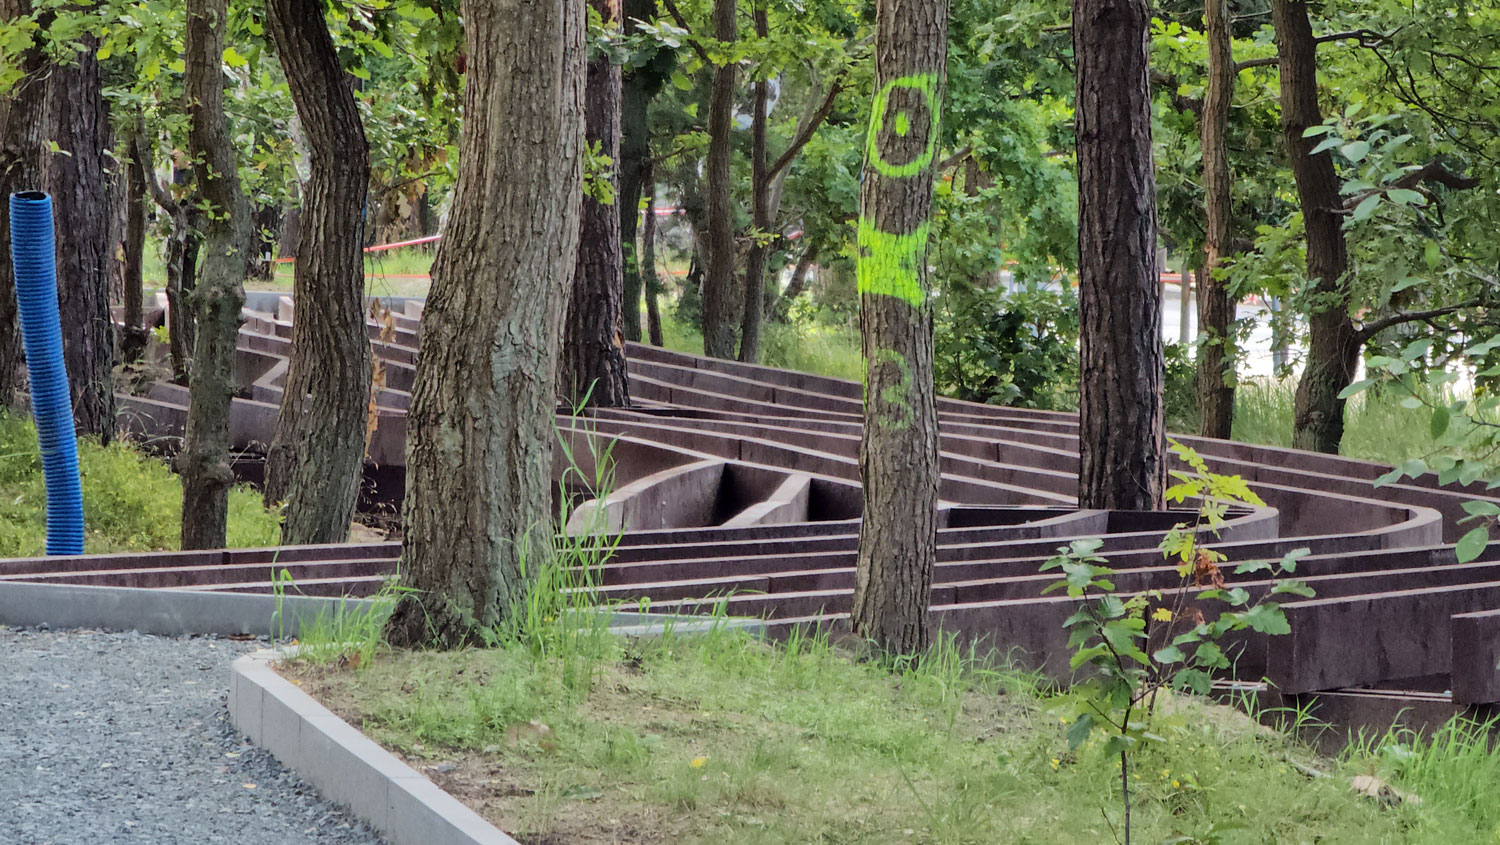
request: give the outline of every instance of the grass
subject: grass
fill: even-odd
[[[454,653],[386,652],[357,668],[296,667],[298,681],[380,742],[424,767],[453,763],[434,778],[524,842],[804,842],[1059,843],[1112,841],[1118,821],[1117,771],[1096,742],[1069,754],[1060,715],[1074,712],[1065,694],[1050,693],[1024,672],[983,670],[949,643],[918,667],[890,667],[855,660],[817,636],[775,647],[726,629],[703,636],[631,641],[591,639],[592,672],[563,672],[564,657],[516,644]],[[1196,700],[1181,700],[1159,727],[1170,741],[1138,751],[1135,766],[1135,835],[1140,842],[1488,842],[1490,808],[1471,810],[1440,799],[1388,807],[1349,792],[1347,778],[1309,778],[1304,768],[1352,774],[1378,758],[1366,752],[1340,762],[1319,760],[1287,736],[1260,728],[1236,711]],[[1425,796],[1439,784],[1416,777],[1403,786]],[[1491,761],[1474,789],[1500,787]]]
[[[180,543],[181,483],[165,464],[122,442],[103,448],[85,437],[78,442],[86,527],[85,552],[102,553],[176,549]],[[0,557],[25,557],[43,555],[45,548],[45,490],[35,429],[28,419],[0,412]],[[230,494],[228,540],[231,547],[275,546],[279,536],[279,514],[262,508],[259,495],[247,487],[236,487]]]
[[[1478,451],[1466,448],[1466,423],[1460,418],[1455,418],[1451,429],[1440,444],[1432,438],[1430,426],[1432,411],[1427,407],[1407,408],[1399,404],[1406,394],[1394,389],[1371,389],[1352,397],[1348,403],[1341,452],[1344,456],[1391,464],[1441,454],[1480,458]],[[1296,382],[1292,379],[1276,382],[1259,379],[1242,382],[1237,391],[1232,435],[1234,440],[1290,448]]]
[[[816,323],[788,324],[769,319],[764,325],[761,363],[767,366],[855,381],[864,381],[864,371],[858,332],[849,328]],[[679,321],[670,314],[670,308],[664,308],[662,313],[663,339],[666,348],[697,355],[703,355],[703,338],[697,327]]]

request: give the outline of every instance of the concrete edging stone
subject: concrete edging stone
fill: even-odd
[[[314,786],[325,798],[344,806],[393,845],[521,845],[326,708],[275,671],[270,663],[281,656],[278,652],[265,650],[238,659],[232,664],[228,710],[235,728]]]

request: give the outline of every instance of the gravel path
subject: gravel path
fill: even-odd
[[[302,843],[379,843],[369,830],[317,796],[316,792],[259,748],[245,746],[228,721],[225,704],[231,660],[262,644],[211,638],[168,638],[130,634],[10,629],[0,626],[0,845],[78,845],[226,843],[237,845],[298,845]]]

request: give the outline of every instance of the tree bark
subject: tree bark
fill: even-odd
[[[1322,123],[1316,80],[1316,43],[1304,0],[1274,0],[1272,11],[1278,52],[1283,132],[1304,218],[1308,278],[1312,280],[1315,306],[1309,316],[1309,349],[1306,365],[1295,394],[1293,447],[1337,454],[1343,435],[1345,402],[1338,394],[1354,380],[1360,344],[1349,314],[1348,292],[1343,279],[1348,264],[1346,243],[1342,227],[1340,184],[1330,152],[1311,153],[1318,139],[1303,137],[1305,129]]]
[[[752,85],[751,189],[753,238],[747,255],[744,279],[739,360],[746,363],[758,363],[760,359],[761,333],[766,296],[765,272],[771,246],[766,240],[771,234],[770,183],[768,176],[767,126],[768,120],[768,80],[761,76]],[[754,30],[758,38],[765,38],[768,34],[768,15],[763,0],[754,0],[753,11]]]
[[[664,341],[659,302],[662,287],[656,264],[656,231],[658,220],[655,210],[655,199],[654,168],[648,164],[644,174],[646,193],[645,215],[641,235],[641,254],[640,271],[644,280],[649,338],[651,344],[660,347],[664,346]]]
[[[304,189],[293,284],[296,317],[281,407],[267,459],[264,499],[270,505],[285,502],[282,541],[291,544],[337,543],[346,541],[362,482],[372,373],[370,344],[365,322],[362,219],[369,178],[369,148],[349,78],[340,65],[321,4],[292,0],[267,0],[266,27],[278,53],[310,149],[311,173]]]
[[[706,168],[707,230],[707,270],[702,298],[702,326],[705,354],[714,358],[731,359],[735,357],[736,340],[734,295],[736,255],[731,181],[732,119],[737,69],[732,61],[714,68],[708,120],[709,145]],[[715,37],[726,45],[737,40],[737,0],[714,0],[713,15]]]
[[[858,284],[866,386],[860,458],[864,498],[852,616],[854,630],[884,652],[914,654],[926,649],[930,637],[928,613],[936,545],[936,509],[939,475],[938,432],[933,379],[933,318],[927,262],[927,244],[946,61],[948,0],[876,0],[875,90],[860,197],[861,217],[858,226]]]
[[[1206,205],[1206,238],[1204,266],[1198,282],[1199,339],[1196,381],[1202,436],[1225,439],[1231,436],[1235,389],[1235,365],[1230,330],[1236,312],[1228,287],[1221,277],[1224,258],[1228,254],[1231,234],[1232,178],[1227,142],[1228,120],[1234,94],[1235,72],[1229,21],[1228,0],[1205,0],[1205,27],[1209,50],[1207,87],[1200,119]]]
[[[234,147],[223,106],[223,59],[227,0],[188,0],[186,8],[184,91],[190,126],[188,136],[189,153],[196,162],[197,189],[210,213],[204,215],[203,264],[190,300],[197,319],[185,438],[176,463],[183,482],[182,549],[220,548],[225,545],[228,495],[233,479],[230,452],[230,408],[235,390],[234,363],[244,292],[245,253],[251,242],[250,208],[240,188]]]
[[[1149,9],[1145,0],[1075,0],[1073,19],[1079,183],[1080,351],[1080,468],[1079,507],[1118,510],[1151,510],[1162,508],[1165,481],[1162,322],[1157,249],[1157,229],[1148,72]]]
[[[154,141],[144,138],[143,129],[140,134],[143,139],[139,150],[142,155],[147,190],[155,203],[171,220],[171,228],[164,246],[163,260],[166,286],[168,342],[174,380],[180,383],[189,383],[195,323],[188,300],[195,272],[198,215],[192,197],[179,200],[156,180],[152,158]]]
[[[1196,279],[1194,271],[1185,260],[1181,268],[1179,290],[1180,297],[1179,304],[1179,343],[1184,347],[1193,340],[1192,330],[1192,305]],[[1165,263],[1161,269],[1166,270]]]
[[[121,359],[128,364],[139,363],[147,345],[149,333],[144,323],[143,255],[145,247],[146,210],[149,202],[143,148],[145,142],[137,128],[133,127],[127,132],[125,194],[126,208],[123,256],[123,329],[120,339]]]
[[[625,407],[630,403],[622,317],[623,284],[621,210],[585,195],[581,198],[580,239],[562,340],[561,359],[558,366],[558,397],[572,407]],[[621,69],[602,53],[588,62],[585,104],[585,139],[589,145],[597,144],[602,154],[618,161],[621,132]],[[618,24],[620,15],[619,0],[588,0],[599,13],[606,27]],[[618,171],[610,179],[618,185]]]
[[[790,307],[806,288],[811,270],[817,260],[821,248],[819,242],[810,238],[794,268],[787,287],[780,295],[776,301],[774,313],[777,320],[788,320]]]
[[[641,222],[640,202],[643,190],[648,187],[647,171],[650,167],[650,126],[648,118],[650,105],[666,78],[658,58],[644,66],[632,68],[622,74],[621,119],[621,135],[618,160],[619,186],[618,208],[623,261],[622,323],[626,339],[633,342],[641,339],[640,305],[644,278],[637,249],[637,235]],[[653,22],[658,13],[656,0],[623,0],[623,31],[628,36],[639,32],[638,21]]]
[[[108,194],[105,173],[105,151],[108,146],[108,111],[103,98],[99,66],[92,36],[87,36],[70,63],[55,62],[49,65],[46,93],[46,138],[61,150],[42,154],[41,185],[55,201],[60,321],[63,328],[63,351],[73,402],[75,425],[79,434],[94,435],[107,444],[114,436],[116,416],[113,377],[114,339],[113,322],[109,311],[110,231]]]
[[[0,101],[0,196],[8,198],[12,192],[40,189],[40,156],[43,149],[42,119],[46,87],[46,57],[37,40],[13,60],[23,75]],[[13,267],[10,258],[10,222],[7,214],[0,214],[0,407],[10,407],[20,386],[19,369],[22,358],[22,344],[19,324]],[[31,12],[30,0],[0,0],[0,20],[13,21]]]
[[[432,269],[433,282],[423,319],[416,378],[408,420],[409,436],[402,583],[417,591],[404,596],[387,625],[392,644],[462,645],[510,616],[551,554],[551,497],[557,346],[578,246],[586,18],[583,0],[467,0],[462,5],[467,66],[458,176],[449,224]]]

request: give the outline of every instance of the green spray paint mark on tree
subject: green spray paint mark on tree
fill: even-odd
[[[933,164],[937,152],[938,98],[939,76],[933,72],[902,76],[883,85],[873,103],[867,143],[867,179],[909,180],[926,172]],[[867,216],[861,216],[857,229],[857,291],[862,295],[891,297],[919,310],[927,306],[928,297],[920,272],[926,258],[931,222],[924,219],[910,232],[889,232]],[[915,373],[905,354],[884,347],[875,351],[868,362],[871,383],[883,383],[874,396],[866,396],[867,403],[873,403],[873,418],[886,429],[903,430],[914,424],[916,418],[910,399]],[[893,382],[874,378],[876,368],[894,364],[900,376]]]
[[[876,171],[889,178],[909,178],[922,172],[934,162],[937,146],[938,105],[937,94],[939,79],[936,73],[922,73],[897,78],[885,84],[875,97],[867,143],[867,161]],[[892,123],[892,132],[898,138],[906,138],[914,126],[928,126],[925,146],[919,154],[907,161],[894,160],[882,142],[886,137],[886,122],[889,117]],[[898,100],[895,115],[891,114],[893,100]]]
[[[919,263],[925,259],[930,226],[928,222],[923,223],[912,233],[901,235],[881,231],[866,219],[861,218],[858,225],[857,240],[859,259],[857,263],[857,292],[889,296],[906,302],[914,307],[921,307],[927,298],[918,275]]]
[[[911,426],[915,420],[915,413],[911,406],[909,397],[914,378],[914,372],[907,358],[897,351],[889,349],[881,349],[876,352],[871,363],[872,368],[887,363],[894,364],[900,374],[899,380],[882,388],[877,395],[878,400],[877,411],[878,418],[884,427],[895,430],[902,430]],[[865,401],[869,403],[868,392]]]

